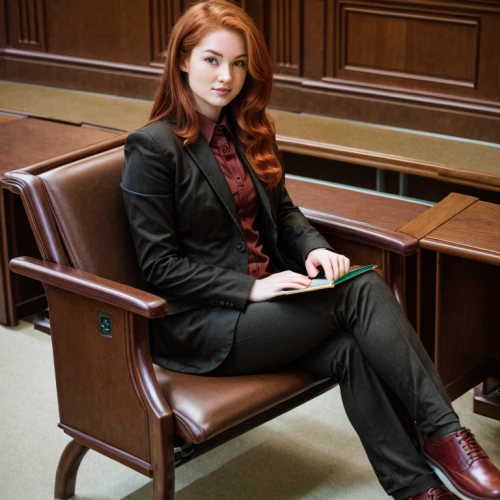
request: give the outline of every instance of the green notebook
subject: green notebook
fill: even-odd
[[[372,270],[379,266],[372,264],[350,270],[349,272],[337,279],[332,282],[326,279],[327,278],[312,279],[311,283],[305,288],[296,290],[294,289],[284,290],[276,294],[275,297],[284,296],[308,292],[330,288],[332,288],[341,283],[348,280],[354,278],[359,275]]]

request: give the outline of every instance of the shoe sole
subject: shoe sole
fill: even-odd
[[[491,498],[479,497],[467,494],[459,489],[448,477],[442,470],[442,469],[428,458],[425,458],[428,464],[438,476],[445,485],[458,497],[463,500],[500,500],[500,497],[495,498]]]

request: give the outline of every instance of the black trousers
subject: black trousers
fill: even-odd
[[[348,417],[359,436],[380,483],[387,493],[397,500],[405,499],[442,483],[428,466],[418,448],[415,432],[415,423],[419,430],[436,440],[460,427],[459,419],[453,409],[437,371],[389,288],[375,272],[368,272],[335,288],[276,299],[272,301],[249,304],[238,320],[233,346],[227,358],[210,374],[219,376],[251,374],[271,371],[293,363],[322,377],[335,377],[339,382],[343,403]]]

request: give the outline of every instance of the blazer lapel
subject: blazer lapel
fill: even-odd
[[[276,227],[275,215],[271,207],[269,196],[267,191],[263,183],[256,174],[247,160],[244,152],[239,140],[235,140],[236,148],[238,152],[239,157],[251,177],[256,190],[257,195],[261,202],[261,204],[265,211],[268,217],[275,227]]]
[[[201,135],[196,142],[188,145],[186,149],[205,176],[224,206],[244,237],[236,207],[232,194],[225,177],[207,141]]]

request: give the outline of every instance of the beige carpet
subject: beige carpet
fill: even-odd
[[[338,388],[284,415],[177,469],[176,500],[374,500],[388,498],[379,486],[358,440],[345,415]],[[0,500],[46,500],[52,498],[55,472],[60,454],[69,438],[57,427],[58,417],[50,337],[34,330],[30,324],[23,323],[17,328],[0,327]],[[77,483],[77,500],[152,500],[152,487],[149,479],[111,460],[90,451],[82,463]],[[500,465],[500,422],[475,415],[471,412],[471,394],[466,394],[453,403],[465,426],[471,426],[494,460]]]
[[[400,129],[394,129],[356,122],[288,112],[270,109],[269,112],[275,121],[278,134],[329,143],[407,158],[453,166],[457,168],[483,171],[500,175],[500,144],[480,143],[444,136],[416,132]],[[151,107],[151,101],[126,98],[32,85],[0,81],[0,108],[27,112],[76,123],[84,123],[125,130],[138,127],[147,121]]]

